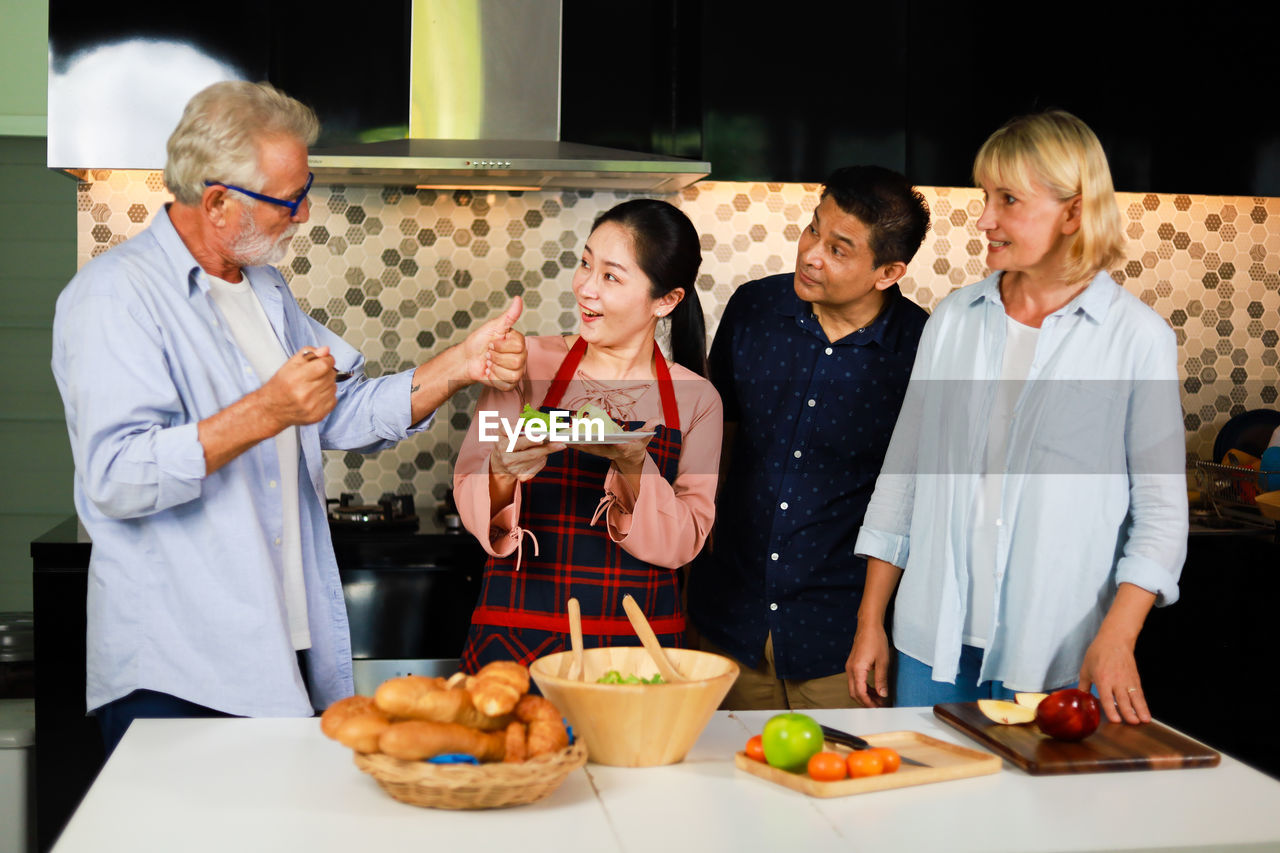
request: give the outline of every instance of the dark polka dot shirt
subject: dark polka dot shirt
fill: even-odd
[[[736,423],[728,471],[717,500],[717,517],[712,539],[689,576],[689,611],[695,625],[709,640],[750,666],[759,664],[767,635],[771,632],[778,677],[803,680],[842,672],[852,643],[866,570],[865,560],[855,557],[854,544],[897,418],[927,313],[891,287],[888,305],[871,325],[831,343],[807,304],[795,295],[791,272],[744,284],[733,294],[724,311],[710,354],[711,378],[723,400],[725,424]]]

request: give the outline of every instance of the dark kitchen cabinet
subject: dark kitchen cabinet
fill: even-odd
[[[86,714],[85,685],[87,572],[91,547],[87,539],[78,538],[77,520],[72,516],[32,542],[30,550],[33,563],[33,602],[35,618],[35,686],[36,712],[35,785],[37,850],[45,851],[50,849],[104,763],[104,750],[97,722]]]
[[[728,0],[620,0],[610,4],[564,0],[562,139],[710,160],[714,180],[817,181],[842,164],[874,163],[903,171],[918,185],[970,187],[972,160],[983,140],[1010,116],[1059,107],[1079,115],[1100,135],[1118,190],[1280,196],[1280,113],[1268,107],[1280,84],[1280,67],[1271,56],[1280,6],[1257,4],[1220,5],[1209,14],[1180,14],[1171,7],[1115,3],[1076,3],[1047,18],[1040,6],[991,8],[926,0],[881,4],[835,3],[767,6],[761,15]]]
[[[869,161],[903,170],[905,149],[906,87],[905,7],[900,4],[814,4],[791,7],[770,6],[764,15],[727,0],[630,0],[601,4],[586,0],[564,0],[563,19],[561,139],[711,161],[713,180],[821,181],[834,167]],[[859,54],[868,41],[875,43],[874,57]]]
[[[1174,8],[1120,3],[1076,3],[1047,20],[1037,6],[1002,8],[997,16],[968,4],[917,2],[909,3],[908,33],[911,45],[907,164],[911,179],[924,185],[971,186],[972,159],[987,136],[1013,115],[1058,107],[1079,116],[1097,133],[1106,151],[1116,188],[1123,191],[1233,195],[1280,195],[1280,115],[1268,105],[1280,82],[1280,67],[1273,60],[1275,27],[1280,17],[1273,4],[1222,4],[1205,14],[1181,13]]]
[[[1280,733],[1274,723],[1274,704],[1265,685],[1270,682],[1267,664],[1274,646],[1274,604],[1280,597],[1280,548],[1274,535],[1263,531],[1191,535],[1180,583],[1180,600],[1167,607],[1152,609],[1138,641],[1136,655],[1145,695],[1155,717],[1258,769],[1280,778]]]

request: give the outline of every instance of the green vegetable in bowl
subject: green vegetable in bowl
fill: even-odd
[[[632,673],[624,677],[618,670],[609,670],[604,675],[597,679],[597,683],[606,684],[662,684],[666,683],[660,673],[656,673],[651,679],[645,679]]]

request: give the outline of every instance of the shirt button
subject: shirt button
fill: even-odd
[[[775,561],[779,560],[779,554],[775,552],[770,555],[770,560]]]
[[[833,353],[833,349],[831,347],[827,347],[824,352],[826,353],[824,354],[830,355]]]
[[[276,537],[274,541],[274,544],[278,546],[280,545],[282,541],[280,537]]]
[[[771,611],[775,611],[779,608],[778,607],[777,603],[771,603],[770,605],[770,609]]]
[[[814,407],[816,404],[816,400],[814,399],[809,399],[806,404],[810,407]]]
[[[1000,528],[1003,524],[1003,520],[1001,519],[996,519],[995,522],[995,526]]]
[[[782,501],[780,504],[780,508],[783,510],[787,510],[789,505],[787,501]]]
[[[269,483],[269,487],[275,489],[278,483],[274,480],[270,480]]]
[[[794,457],[798,459],[802,457],[802,452],[799,450],[795,450],[793,454]]]

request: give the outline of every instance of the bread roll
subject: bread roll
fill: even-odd
[[[381,735],[391,724],[390,720],[382,713],[375,708],[361,714],[355,714],[346,719],[339,727],[336,734],[336,740],[358,752],[367,754],[379,752]]]
[[[375,698],[378,707],[393,718],[399,719],[457,723],[489,731],[504,729],[510,720],[509,716],[491,717],[476,708],[468,691],[464,689],[445,689],[444,679],[407,676],[386,681],[376,691]]]
[[[460,753],[474,756],[481,761],[501,761],[505,755],[506,732],[483,732],[473,728],[453,723],[444,723],[413,720],[393,723],[379,737],[379,750],[387,755],[404,760],[420,760],[450,753]]]
[[[354,695],[335,701],[325,710],[321,717],[321,725],[322,731],[326,736],[336,739],[337,730],[344,721],[354,714],[367,712],[376,707],[373,698],[359,695]]]

